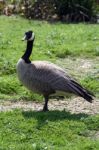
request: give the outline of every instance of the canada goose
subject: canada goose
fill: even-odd
[[[35,61],[31,62],[29,58],[32,52],[32,49],[35,37],[34,33],[31,31],[29,31],[25,33],[24,41],[25,39],[27,42],[27,46],[26,50],[24,54],[19,60],[17,64],[17,69],[18,77],[22,84],[32,91],[43,95],[45,99],[45,103],[43,109],[43,111],[47,111],[48,109],[48,104],[49,96],[53,94],[57,93],[57,91],[67,93],[67,92],[76,94],[77,95],[84,98],[86,100],[91,103],[92,103],[93,97],[94,95],[86,89],[81,86],[80,84],[75,81],[70,77],[67,74],[63,69],[52,63],[45,61]]]

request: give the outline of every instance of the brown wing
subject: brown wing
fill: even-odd
[[[72,92],[76,94],[76,93],[71,84],[71,78],[67,75],[65,71],[59,67],[51,63],[42,61],[34,61],[32,64],[33,69],[30,70],[33,70],[33,78],[35,78],[35,80],[39,81],[39,84],[40,82],[42,87],[44,83],[44,85],[46,84],[50,86],[53,90],[57,90],[67,92]]]

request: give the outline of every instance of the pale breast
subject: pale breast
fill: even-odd
[[[48,93],[49,91],[49,94],[52,90],[50,86],[47,82],[48,81],[42,80],[41,76],[45,77],[43,76],[46,74],[42,71],[45,67],[46,66],[43,62],[41,66],[41,64],[38,60],[38,63],[37,61],[30,63],[32,64],[27,64],[23,61],[25,60],[20,59],[17,64],[17,71],[18,77],[22,84],[30,90],[38,93],[43,93],[47,92]]]

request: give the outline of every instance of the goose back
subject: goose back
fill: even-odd
[[[50,63],[46,61],[34,61],[30,64],[26,64],[22,59],[18,62],[17,66],[17,70],[19,79],[23,84],[25,86],[29,89],[38,93],[45,94],[45,93],[52,94],[56,92],[56,91],[71,92],[75,92],[70,85],[70,80],[71,78],[67,75],[65,71],[56,65],[52,63]]]

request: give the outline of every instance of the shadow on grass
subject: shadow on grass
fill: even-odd
[[[54,110],[55,111],[43,112],[38,111],[40,112],[32,111],[23,111],[22,113],[24,117],[28,119],[35,118],[38,122],[38,126],[42,126],[46,124],[48,121],[53,121],[51,122],[56,121],[66,120],[73,121],[82,121],[82,118],[87,118],[89,115],[83,113],[75,114],[71,114],[70,112],[62,111]]]

